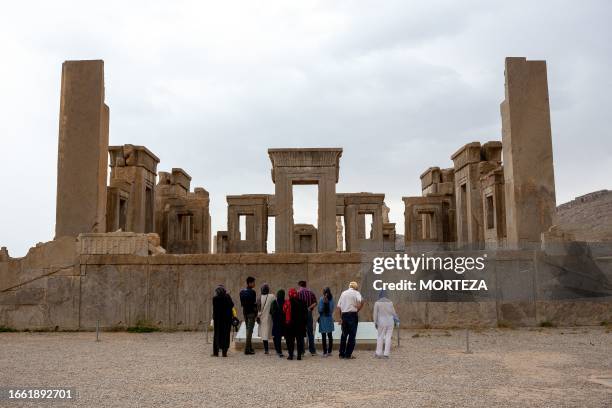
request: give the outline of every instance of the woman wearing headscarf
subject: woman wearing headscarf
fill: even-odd
[[[223,357],[227,357],[227,352],[230,342],[230,333],[232,325],[233,314],[232,312],[234,304],[230,296],[226,291],[222,284],[215,289],[215,295],[213,298],[213,325],[214,329],[213,348],[213,357],[219,357],[219,350],[221,350]]]
[[[258,322],[258,333],[262,340],[265,354],[269,354],[269,342],[272,332],[272,318],[270,312],[271,305],[275,300],[274,294],[270,294],[270,289],[268,284],[264,283],[261,288],[261,295],[257,302],[258,308],[258,314],[257,318]]]
[[[306,334],[307,315],[308,311],[305,303],[299,299],[298,294],[295,288],[291,288],[289,291],[289,299],[286,300],[283,307],[283,311],[285,315],[286,329],[285,336],[288,353],[288,360],[293,360],[295,345],[297,341],[297,360],[301,360],[301,358],[304,353],[304,338]]]
[[[379,299],[374,305],[373,316],[373,320],[378,332],[377,339],[377,345],[375,355],[376,358],[389,358],[393,329],[397,316],[393,304],[386,296],[386,292],[382,289],[379,294]],[[383,343],[384,345],[384,353],[383,350]]]
[[[319,300],[318,306],[319,318],[319,332],[321,333],[323,349],[323,357],[329,357],[332,352],[333,338],[334,324],[333,313],[335,305],[334,303],[333,296],[329,287],[326,287],[323,291],[323,295]]]
[[[281,342],[282,338],[285,334],[285,316],[283,310],[283,306],[285,302],[285,291],[281,289],[277,291],[275,300],[272,303],[270,309],[270,313],[272,320],[272,334],[275,350],[279,358],[284,357],[282,350],[282,344]]]

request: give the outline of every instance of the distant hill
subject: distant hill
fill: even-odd
[[[572,233],[577,240],[584,241],[612,241],[612,191],[606,190],[601,190],[578,197],[570,202],[557,206],[557,225],[564,231]]]

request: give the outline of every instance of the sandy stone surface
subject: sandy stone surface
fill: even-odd
[[[302,361],[288,361],[259,351],[254,357],[232,352],[228,358],[212,358],[205,334],[200,332],[134,334],[126,333],[102,333],[102,342],[95,343],[95,333],[0,333],[0,386],[76,387],[80,400],[70,403],[49,402],[44,406],[130,407],[139,406],[210,407],[271,406],[333,407],[486,406],[519,407],[529,406],[582,407],[604,407],[612,404],[612,331],[601,327],[583,328],[488,330],[471,333],[473,354],[464,354],[465,336],[462,330],[403,331],[401,347],[392,351],[392,359],[386,360],[374,359],[371,351],[357,351],[355,360],[347,361],[336,358],[308,357]],[[0,406],[33,406],[14,402],[0,401]]]

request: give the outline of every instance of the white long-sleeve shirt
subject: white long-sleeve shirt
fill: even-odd
[[[388,327],[394,325],[394,317],[396,314],[393,304],[388,298],[383,298],[374,303],[373,320],[376,325],[382,327]]]

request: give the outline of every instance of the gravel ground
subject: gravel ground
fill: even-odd
[[[143,406],[206,407],[270,406],[335,407],[483,406],[612,407],[612,387],[596,382],[598,377],[612,379],[612,334],[608,328],[591,328],[487,330],[470,333],[473,354],[464,354],[465,336],[462,330],[440,331],[436,330],[402,331],[402,347],[394,349],[390,360],[374,359],[371,351],[357,351],[355,360],[341,360],[337,358],[307,357],[302,361],[289,361],[259,352],[253,357],[231,351],[229,358],[213,358],[204,333],[102,333],[101,342],[95,343],[95,333],[0,333],[0,386],[76,387],[80,399],[70,403],[45,402],[42,406],[133,407]],[[28,406],[14,401],[0,401],[0,407]]]

